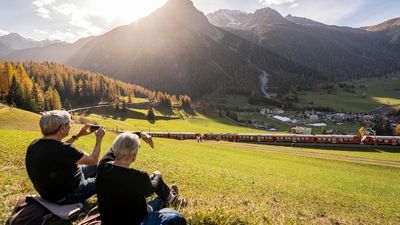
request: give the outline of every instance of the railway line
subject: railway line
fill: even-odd
[[[389,167],[400,168],[400,161],[388,160],[384,160],[364,158],[351,156],[339,155],[324,153],[309,152],[299,149],[296,144],[292,150],[286,149],[277,149],[270,145],[264,145],[245,143],[220,142],[218,142],[215,144],[228,146],[243,147],[254,150],[273,153],[282,153],[292,155],[322,159],[333,160],[365,164],[372,165],[385,166]],[[380,151],[387,148],[380,147],[377,149],[370,146],[366,146],[362,148],[371,148],[377,151]],[[311,147],[313,146],[307,145],[299,145],[305,147]],[[273,144],[276,146],[284,146],[281,144]],[[329,147],[333,147],[337,148],[337,146],[330,145]],[[352,148],[347,146],[346,149],[350,150]],[[397,149],[400,154],[400,149],[398,146]],[[353,147],[357,146],[352,146]]]

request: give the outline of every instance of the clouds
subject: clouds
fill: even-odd
[[[82,37],[102,34],[118,26],[128,24],[144,16],[162,6],[168,0],[14,0],[10,1],[3,1],[0,10],[0,35],[15,32],[27,37],[39,40],[51,38],[72,42]],[[287,0],[192,0],[197,8],[207,14],[220,9],[236,9],[248,12],[253,12],[257,9],[265,7],[274,8],[284,16],[288,14],[304,17],[328,24],[345,25],[356,27],[380,23],[390,18],[399,17],[400,0],[384,0],[380,1],[372,0]]]
[[[9,32],[4,30],[0,29],[0,36],[6,35],[10,33]]]
[[[273,5],[278,5],[288,3],[293,3],[296,1],[294,0],[260,0],[261,3],[268,6]]]
[[[36,29],[33,31],[38,35],[45,34],[52,39],[57,39],[67,41],[74,41],[79,38],[87,36],[98,35],[106,31],[104,24],[95,24],[90,20],[97,15],[90,11],[90,5],[86,4],[91,1],[65,0],[36,0],[32,2],[35,9],[36,14],[42,18],[53,21],[51,26],[54,26],[54,22],[60,24],[60,27],[54,27],[51,31],[47,31]]]
[[[42,18],[51,19],[50,14],[50,10],[48,8],[51,4],[55,2],[55,0],[36,0],[31,3],[36,7],[35,10],[38,13],[36,14],[42,17]]]
[[[295,1],[297,0],[259,0],[260,2],[261,3],[266,6],[283,5],[285,5],[282,7],[290,8],[294,8],[299,6],[300,4]]]
[[[61,40],[70,41],[74,41],[80,37],[99,35],[115,27],[131,23],[140,17],[142,17],[153,11],[164,4],[167,0],[82,0],[32,0],[32,4],[34,8],[36,15],[42,19],[41,23],[46,23],[47,20],[48,27],[53,27],[54,33],[49,32],[54,36],[67,38]],[[35,32],[38,36],[41,33]],[[60,24],[60,26],[56,26],[55,24]]]

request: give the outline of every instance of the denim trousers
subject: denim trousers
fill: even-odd
[[[173,209],[169,208],[164,208],[167,202],[170,193],[170,189],[166,183],[165,183],[160,175],[154,175],[154,174],[150,177],[154,189],[154,193],[158,196],[151,201],[147,202],[148,208],[148,213],[140,225],[162,225],[173,224],[182,225],[186,224],[186,221],[180,213]]]
[[[82,173],[81,180],[78,187],[74,192],[70,194],[64,199],[60,202],[57,203],[64,204],[72,204],[76,203],[83,202],[87,199],[96,194],[96,183],[97,165],[93,165],[89,166],[83,165],[84,166],[79,166]]]
[[[148,213],[144,219],[140,224],[141,225],[172,225],[170,224],[179,225],[186,225],[186,221],[182,215],[180,213],[173,209],[169,208],[164,208],[160,210],[150,213]]]

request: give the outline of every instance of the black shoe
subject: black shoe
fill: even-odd
[[[175,195],[173,196],[178,196],[179,194],[179,190],[177,185],[175,184],[173,184],[170,189],[171,194]]]

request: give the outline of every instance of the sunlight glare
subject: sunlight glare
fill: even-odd
[[[93,9],[96,14],[103,17],[103,19],[110,21],[115,20],[113,21],[118,21],[122,23],[130,23],[135,21],[140,18],[145,16],[159,8],[168,0],[106,0],[92,0],[90,3],[90,8]]]

